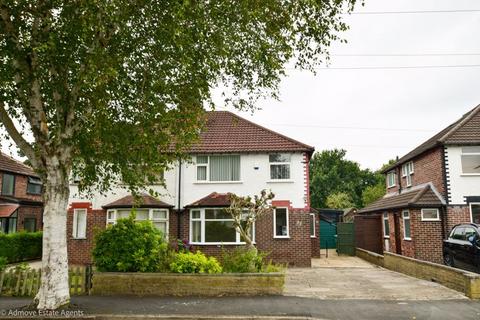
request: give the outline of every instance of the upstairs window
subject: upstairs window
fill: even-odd
[[[230,181],[240,181],[240,155],[214,155],[210,156],[196,156],[196,169],[197,181],[225,182]]]
[[[8,174],[4,173],[2,179],[2,195],[11,196],[15,195],[14,194],[15,184],[15,176],[11,174]]]
[[[414,172],[414,169],[413,162],[411,161],[402,166],[402,178],[403,176],[406,180],[406,186],[408,187],[412,186],[412,176]]]
[[[36,195],[40,195],[42,191],[42,184],[40,178],[28,177],[27,189],[27,193],[30,194]]]
[[[277,153],[277,154],[269,154],[270,170],[270,178],[273,180],[286,180],[290,179],[290,164],[291,158],[290,154],[282,154]]]
[[[396,184],[396,173],[393,171],[389,172],[388,171],[387,178],[387,187],[390,188],[394,187]]]
[[[463,147],[462,150],[461,160],[462,168],[462,173],[465,174],[480,175],[480,146],[470,146],[468,147]]]

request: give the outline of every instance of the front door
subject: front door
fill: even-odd
[[[400,214],[396,213],[395,215],[394,213],[394,221],[395,241],[395,252],[400,255],[402,254],[401,243],[401,239],[402,239],[401,235],[400,226]]]

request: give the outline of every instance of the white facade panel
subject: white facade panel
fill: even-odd
[[[462,146],[445,146],[446,162],[446,167],[448,170],[447,179],[449,179],[449,195],[450,193],[449,202],[451,204],[466,204],[465,197],[470,196],[480,196],[480,174],[464,174],[462,171]]]

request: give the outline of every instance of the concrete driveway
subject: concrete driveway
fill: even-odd
[[[467,299],[463,294],[436,283],[418,279],[388,270],[371,264],[357,257],[339,256],[330,252],[329,258],[312,259],[312,268],[289,268],[287,272],[285,291],[285,295],[292,296],[325,299],[357,299],[380,300],[438,300]]]

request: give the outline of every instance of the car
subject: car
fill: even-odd
[[[480,224],[466,223],[464,224],[459,224],[454,226],[450,232],[447,239],[443,241],[443,256],[445,265],[480,273]]]

